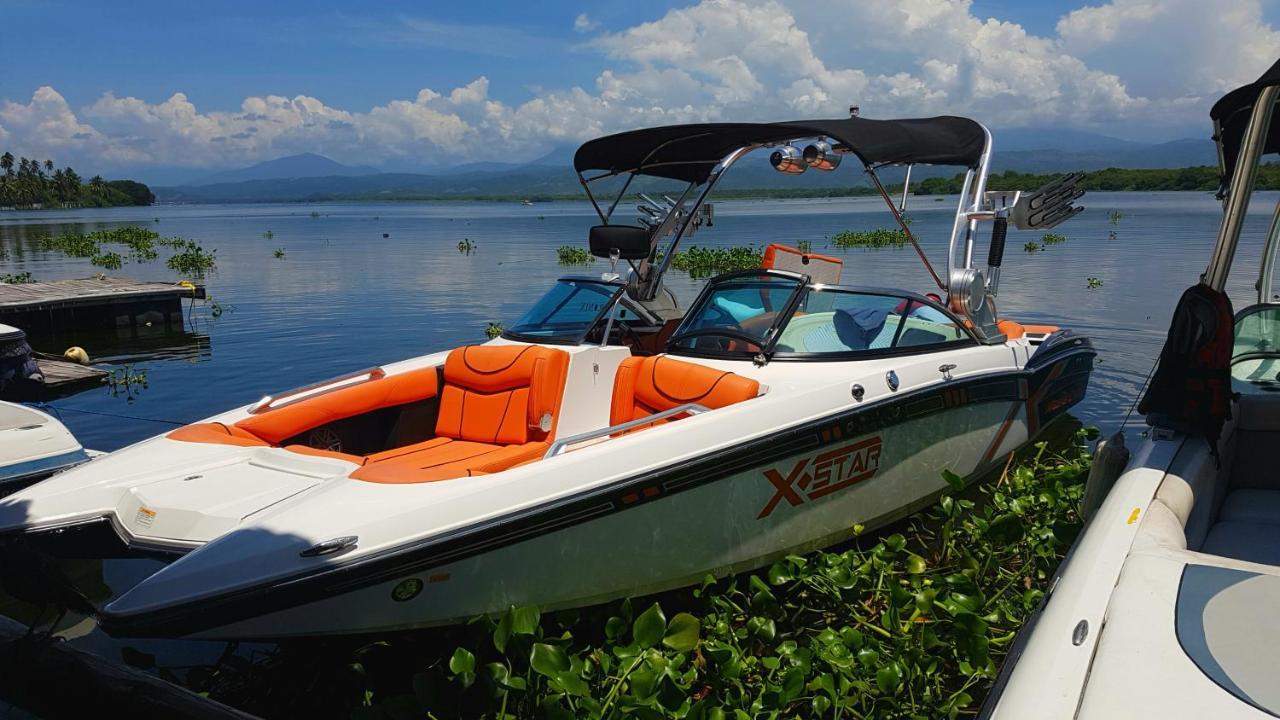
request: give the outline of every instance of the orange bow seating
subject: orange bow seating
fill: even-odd
[[[176,429],[167,434],[167,438],[188,442],[219,444],[239,446],[268,446],[265,441],[233,425],[229,426],[218,422],[206,422],[184,426]]]
[[[450,353],[445,363],[435,437],[427,441],[370,455],[352,478],[381,483],[416,483],[493,473],[543,457],[554,434],[567,373],[569,357],[565,351],[538,346],[485,346],[460,347]]]
[[[339,389],[305,398],[244,419],[230,426],[219,423],[201,423],[180,428],[168,434],[169,439],[244,446],[263,445],[277,445],[302,433],[329,423],[380,409],[436,397],[439,387],[439,372],[437,367],[428,367],[353,384]],[[359,462],[359,456],[337,453],[338,457]],[[288,449],[295,450],[303,446],[290,445]]]
[[[717,409],[756,397],[760,387],[757,381],[728,372],[659,355],[647,357],[631,357],[621,362],[615,379],[611,407],[611,426],[640,419],[689,403],[695,403],[710,409]],[[670,418],[657,420],[636,430],[678,419],[681,415]]]

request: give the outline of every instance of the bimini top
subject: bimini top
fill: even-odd
[[[1256,81],[1235,90],[1222,97],[1211,109],[1210,116],[1220,130],[1217,139],[1221,147],[1223,162],[1223,184],[1224,190],[1233,175],[1243,137],[1249,121],[1253,107],[1263,89],[1267,87],[1280,84],[1280,61],[1278,61]],[[1280,152],[1280,120],[1271,124],[1262,152],[1267,154]]]
[[[845,146],[867,165],[915,163],[977,167],[985,148],[987,132],[975,121],[953,115],[932,118],[893,120],[878,120],[855,117],[843,119],[758,123],[717,123],[664,126],[620,133],[588,141],[577,150],[574,162],[577,172],[605,171],[607,175],[633,173],[698,183],[705,181],[716,164],[732,151],[745,146],[778,143],[799,138],[823,136]]]

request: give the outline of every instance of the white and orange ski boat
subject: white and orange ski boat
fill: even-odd
[[[628,273],[562,279],[499,339],[378,367],[263,399],[105,456],[0,501],[0,534],[26,540],[90,538],[119,550],[168,554],[173,561],[101,609],[101,625],[115,635],[250,638],[377,632],[451,623],[518,604],[569,607],[690,584],[847,539],[856,524],[873,529],[926,504],[943,491],[942,468],[968,476],[992,466],[1083,397],[1095,355],[1087,339],[1054,327],[1029,328],[996,316],[995,299],[1006,225],[1046,228],[1073,216],[1079,191],[1068,180],[1030,195],[985,190],[991,136],[979,123],[956,117],[890,121],[855,118],[791,123],[687,125],[633,131],[590,141],[578,150],[574,164],[602,221],[590,233],[591,252],[630,265]],[[760,268],[713,278],[686,311],[661,284],[680,240],[711,220],[707,194],[734,162],[763,147],[779,171],[831,170],[851,156],[871,175],[888,165],[941,164],[968,170],[941,276],[917,244],[936,294],[840,285],[840,261],[775,245]],[[688,185],[678,199],[644,200],[637,226],[610,222],[626,186],[605,212],[590,192],[594,181],[616,176],[666,178]],[[993,228],[988,270],[973,268],[974,243],[984,222]]]

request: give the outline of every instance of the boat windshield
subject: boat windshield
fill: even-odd
[[[560,280],[545,294],[518,320],[503,332],[504,336],[513,339],[546,342],[578,343],[604,315],[623,290],[622,284],[576,278],[565,278]]]
[[[753,273],[723,276],[709,285],[669,342],[669,348],[700,354],[755,354],[765,348],[791,309],[797,296],[804,287],[800,276]]]
[[[975,341],[961,323],[941,306],[923,297],[888,290],[843,288],[804,284],[801,277],[771,273],[744,274],[717,278],[704,292],[668,344],[669,351],[705,356],[738,357],[762,354],[777,360],[838,360],[856,356],[918,352],[953,343]]]
[[[1259,305],[1240,311],[1235,323],[1231,373],[1234,380],[1233,390],[1248,394],[1280,392],[1280,305]]]
[[[773,358],[833,358],[851,354],[865,355],[876,352],[908,352],[907,348],[923,350],[929,347],[973,339],[960,323],[940,306],[924,299],[890,291],[841,289],[818,286],[807,289],[794,312],[783,327],[773,348]]]

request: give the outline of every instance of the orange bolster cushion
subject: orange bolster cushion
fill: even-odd
[[[758,381],[720,370],[663,356],[628,358],[621,363],[615,381],[613,401],[611,407],[611,424],[620,424],[689,403],[696,403],[711,409],[717,409],[756,397],[759,393]]]
[[[438,371],[435,366],[386,376],[379,379],[362,382],[304,399],[250,417],[235,423],[237,427],[274,445],[308,430],[339,420],[376,410],[434,397],[438,394]]]
[[[242,430],[216,422],[208,422],[189,425],[178,428],[167,434],[167,438],[180,441],[228,445],[248,447],[255,446],[266,446],[266,442]]]

